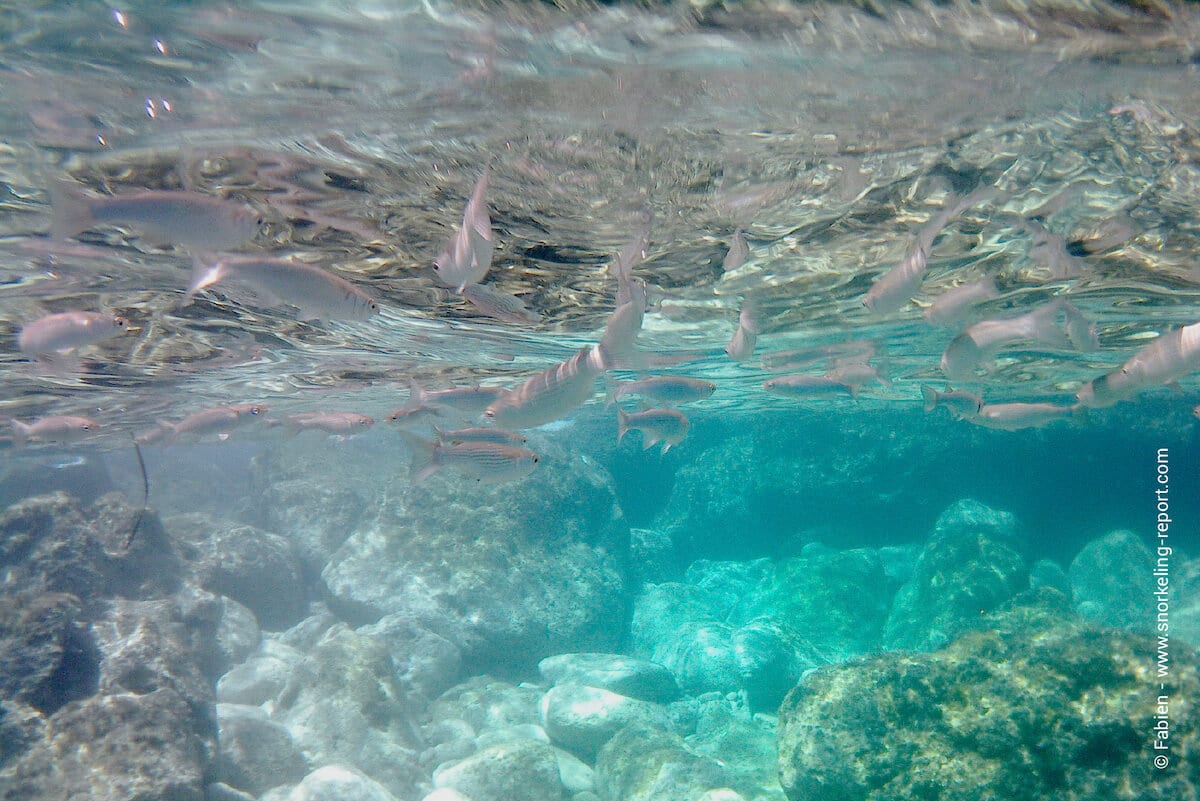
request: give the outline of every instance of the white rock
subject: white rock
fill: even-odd
[[[327,765],[316,770],[306,776],[288,795],[288,801],[396,801],[395,797],[383,786],[366,776],[351,768],[338,765]]]

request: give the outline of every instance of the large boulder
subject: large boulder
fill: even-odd
[[[335,553],[323,573],[331,609],[351,622],[363,624],[396,614],[462,648],[463,671],[531,669],[541,657],[561,651],[612,650],[623,633],[628,532],[608,474],[591,461],[554,443],[530,440],[543,457],[535,473],[519,481],[488,486],[447,470],[419,484],[404,483],[364,515],[365,522]]]
[[[1086,544],[1073,560],[1068,570],[1071,592],[1076,608],[1082,616],[1097,623],[1147,632],[1153,629],[1155,618],[1153,606],[1148,602],[1155,588],[1153,570],[1154,558],[1149,548],[1139,537],[1126,529],[1111,532]]]
[[[233,598],[254,612],[260,625],[268,629],[281,629],[301,620],[307,611],[305,589],[299,560],[289,541],[282,536],[248,525],[197,514],[187,514],[168,518],[167,527],[195,582],[206,590]]]
[[[980,504],[959,502],[944,513],[918,556],[912,577],[897,593],[883,630],[882,641],[886,647],[922,650],[938,648],[958,632],[973,625],[984,614],[994,611],[1029,586],[1029,567],[1013,540],[1013,528],[1002,513],[988,513]]]
[[[161,597],[180,588],[182,575],[178,558],[155,513],[127,503],[119,495],[109,494],[86,507],[73,497],[61,492],[49,495],[27,498],[0,511],[0,569],[6,572],[5,593],[27,590],[69,593],[79,598],[86,614],[94,614],[103,599],[116,596],[135,598]]]
[[[452,788],[474,801],[567,801],[566,790],[560,777],[559,763],[554,749],[546,744],[529,740],[517,740],[489,746],[458,762],[439,769],[434,775],[434,785],[439,788]]]
[[[313,764],[352,764],[399,797],[406,797],[423,775],[418,765],[421,744],[415,720],[417,710],[411,707],[396,679],[396,670],[388,649],[374,639],[358,633],[341,623],[327,630],[313,649],[287,673],[287,683],[273,703],[272,720],[283,725],[306,758]]]
[[[810,674],[790,693],[779,713],[779,771],[784,790],[792,801],[895,801],[927,797],[947,801],[974,801],[982,797],[1084,799],[1131,797],[1159,800],[1193,798],[1200,787],[1200,762],[1185,757],[1200,744],[1200,725],[1178,705],[1200,696],[1196,654],[1181,644],[1173,649],[1170,675],[1160,689],[1157,678],[1148,686],[1148,657],[1155,645],[1146,638],[1115,629],[1099,628],[1064,619],[1065,600],[1043,587],[1032,605],[1005,608],[936,653],[893,653],[854,663],[828,667]],[[1171,698],[1170,763],[1160,770],[1152,763],[1158,694]]]
[[[203,801],[209,747],[195,732],[189,703],[173,690],[165,687],[142,694],[128,693],[95,696],[68,704],[46,720],[44,738],[0,772],[0,798],[4,801],[71,801],[85,798],[91,801],[128,801],[132,799],[171,799],[175,801]]]

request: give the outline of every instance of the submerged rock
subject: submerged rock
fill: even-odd
[[[619,731],[601,750],[596,761],[596,793],[602,801],[696,801],[709,790],[728,787],[732,780],[727,769],[715,759],[696,752],[676,735],[659,730],[630,727]]]
[[[205,589],[232,598],[252,610],[263,627],[274,630],[287,627],[303,618],[307,610],[299,561],[291,545],[284,537],[247,525],[196,514],[169,517],[167,524],[178,550],[188,565],[195,582]]]
[[[39,593],[31,590],[19,593],[0,595],[0,700],[16,701],[34,708],[45,714],[51,714],[69,702],[92,695],[97,689],[99,678],[99,654],[88,626],[81,618],[81,604],[75,596],[57,592]]]
[[[972,625],[983,615],[995,610],[1028,587],[1029,573],[1025,559],[1012,545],[1013,530],[1002,513],[988,514],[975,502],[959,502],[942,515],[934,533],[925,544],[918,558],[912,578],[897,593],[883,633],[883,642],[886,647],[921,650],[940,647],[959,631]]]
[[[518,482],[485,486],[448,471],[419,484],[406,484],[365,516],[366,522],[336,552],[321,576],[330,591],[329,607],[346,620],[362,625],[392,614],[399,615],[461,648],[465,672],[526,670],[551,653],[586,650],[612,650],[623,631],[628,532],[608,474],[589,461],[551,442],[538,442],[543,458],[536,473]]]
[[[181,583],[181,570],[178,558],[153,510],[144,513],[115,494],[106,495],[87,508],[70,496],[62,492],[26,499],[0,511],[0,567],[6,571],[5,590],[7,594],[25,591],[70,593],[80,599],[86,614],[93,614],[95,605],[110,597],[149,598],[176,592]]]
[[[597,752],[616,732],[631,725],[669,730],[671,721],[666,709],[659,705],[622,695],[599,688],[567,683],[557,685],[549,690],[540,703],[542,725],[552,742],[588,760],[594,759]]]
[[[524,801],[567,801],[568,797],[560,777],[559,763],[554,749],[546,744],[525,740],[490,746],[456,763],[439,769],[434,775],[435,787],[455,789],[473,801],[510,801],[515,798]]]
[[[185,699],[172,689],[164,688],[141,694],[98,695],[66,705],[47,720],[44,738],[0,772],[0,799],[7,801],[72,801],[85,798],[91,801],[122,801],[163,798],[175,801],[203,801],[209,748],[194,732],[191,709]]]
[[[286,727],[298,748],[315,764],[351,764],[403,798],[423,775],[418,763],[421,743],[415,720],[416,710],[410,707],[395,677],[395,667],[385,646],[339,623],[327,631],[311,652],[300,661],[288,675],[287,684],[273,704],[272,719]]]
[[[434,721],[462,721],[474,733],[523,725],[540,725],[539,705],[542,693],[534,687],[520,686],[486,676],[478,676],[461,683],[443,693],[429,708],[428,717]]]
[[[462,652],[454,643],[401,615],[389,615],[376,623],[358,628],[358,632],[382,642],[390,652],[397,671],[397,680],[410,696],[418,696],[428,701],[455,684],[462,676]]]
[[[981,797],[1084,799],[1119,798],[1139,787],[1139,798],[1191,799],[1200,787],[1200,766],[1185,758],[1174,758],[1165,769],[1154,768],[1148,748],[1154,737],[1157,683],[1149,690],[1147,655],[1154,651],[1152,642],[1133,634],[1062,621],[1051,589],[1037,591],[1042,608],[1014,607],[986,619],[987,629],[969,631],[945,648],[932,654],[888,654],[861,662],[825,668],[806,677],[789,695],[780,711],[779,767],[782,784],[791,801],[889,801],[933,796],[943,801],[975,801]],[[1194,716],[1179,713],[1177,703],[1200,697],[1196,655],[1187,650],[1175,653],[1164,693],[1173,698],[1169,749],[1175,754],[1191,753],[1200,743],[1200,729]]]
[[[309,771],[308,762],[294,744],[286,728],[269,720],[267,713],[258,707],[222,704],[217,707],[220,740],[219,758],[217,764],[218,773],[227,785],[259,795],[276,786],[299,782]]]
[[[280,797],[289,801],[396,801],[396,797],[383,786],[357,770],[341,765],[327,765],[313,771],[285,796]]]
[[[1086,544],[1069,566],[1068,573],[1073,601],[1081,616],[1096,623],[1147,632],[1154,626],[1154,611],[1149,601],[1155,588],[1153,572],[1154,558],[1148,546],[1131,531],[1113,531]]]
[[[1005,511],[995,509],[971,498],[963,498],[949,505],[939,516],[934,527],[934,536],[943,539],[985,536],[990,539],[1016,545],[1018,536],[1018,524],[1014,515]]]
[[[665,704],[678,698],[680,691],[671,672],[665,667],[655,663],[618,654],[584,653],[571,653],[548,657],[539,663],[538,668],[543,678],[554,684],[573,683],[599,688],[633,698]]]

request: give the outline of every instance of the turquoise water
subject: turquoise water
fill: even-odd
[[[1197,643],[1200,639],[1200,273],[1197,269],[1197,11],[1191,5],[1103,3],[352,3],[20,4],[0,6],[0,703],[0,798],[316,801],[840,801],[908,799],[1184,799],[1196,796]],[[708,381],[701,398],[677,403],[611,392],[652,375]],[[620,433],[617,407],[666,427]],[[490,397],[466,402],[435,393],[473,386]],[[947,310],[947,292],[974,286],[974,299]]]

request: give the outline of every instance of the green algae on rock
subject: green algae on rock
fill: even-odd
[[[1162,691],[1151,667],[1153,644],[1147,637],[1066,620],[1056,610],[1066,605],[1054,590],[1037,591],[1038,607],[1010,607],[986,620],[989,628],[968,632],[943,649],[926,654],[887,654],[857,663],[825,668],[807,676],[788,696],[780,711],[778,750],[781,782],[790,801],[896,801],[921,797],[945,801],[1134,798],[1144,801],[1194,798],[1200,783],[1200,763],[1193,757],[1200,735],[1194,712],[1200,689],[1195,653],[1181,645],[1174,654],[1170,677]],[[1152,765],[1155,699],[1161,693],[1171,697],[1171,761],[1160,771]]]

